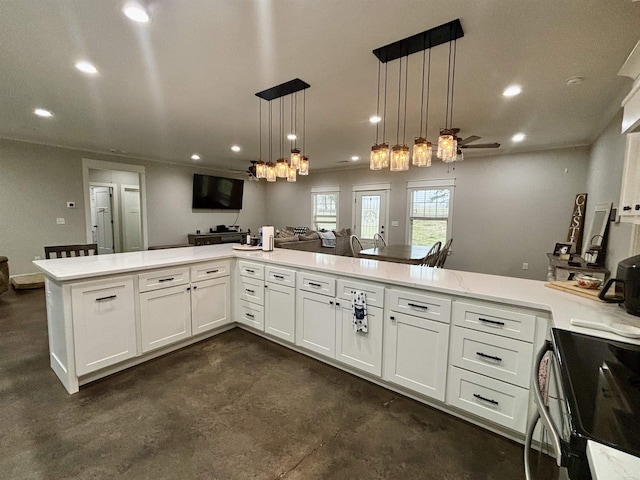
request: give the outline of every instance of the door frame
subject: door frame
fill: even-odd
[[[121,244],[120,225],[121,221],[120,217],[119,200],[119,194],[117,184],[102,182],[89,182],[89,187],[108,187],[112,189],[111,204],[112,228],[114,253],[118,253],[121,252]],[[93,243],[93,234],[90,239],[89,243]],[[91,209],[91,201],[89,197],[89,209]],[[90,219],[89,221],[90,227],[92,227]]]
[[[143,250],[148,250],[147,213],[146,190],[146,175],[144,166],[82,158],[83,180],[83,190],[85,210],[85,228],[87,243],[92,243],[90,200],[89,197],[89,169],[104,170],[111,170],[133,172],[138,173],[141,199],[141,207],[142,211],[141,220],[142,224],[141,226],[142,232]]]
[[[386,214],[384,219],[381,220],[385,222],[387,230],[386,238],[388,241],[390,229],[388,223],[389,225],[389,216],[391,183],[379,183],[375,184],[368,184],[352,185],[352,217],[351,222],[353,235],[356,231],[356,223],[357,213],[356,209],[357,193],[386,191],[385,200],[385,210]]]
[[[126,242],[125,241],[127,226],[125,215],[125,194],[126,190],[137,190],[140,195],[140,185],[120,184],[120,197],[121,213],[122,237],[121,235],[122,243],[122,249],[124,250]],[[140,207],[142,215],[142,204]],[[136,251],[134,250],[125,250],[128,251]],[[142,230],[141,233],[142,236]]]

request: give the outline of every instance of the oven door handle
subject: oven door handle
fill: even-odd
[[[536,409],[530,421],[526,436],[524,453],[525,473],[527,480],[531,480],[531,474],[529,458],[529,452],[534,432],[537,422],[541,419],[544,425],[548,430],[550,434],[552,446],[556,454],[556,462],[558,466],[562,466],[562,452],[560,436],[551,419],[548,409],[545,405],[539,385],[538,374],[542,361],[546,353],[553,350],[553,344],[549,341],[545,341],[545,343],[537,354],[534,364],[532,379],[532,388],[536,404]]]

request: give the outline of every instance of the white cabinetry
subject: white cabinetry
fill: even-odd
[[[231,322],[230,311],[230,303],[231,287],[230,276],[197,282],[192,284],[191,295],[191,306],[192,334],[195,335],[208,331]]]
[[[528,311],[479,302],[455,302],[453,308],[453,324],[447,397],[447,403],[493,422],[521,433],[525,433],[533,355],[533,343],[536,326],[536,316]]]
[[[71,294],[76,374],[80,376],[134,357],[136,353],[136,325],[133,277],[129,276],[83,283],[71,286]]]
[[[265,325],[264,332],[291,343],[295,343],[295,300],[296,296],[295,285],[296,271],[285,269],[268,266],[265,272],[266,279],[265,288]]]
[[[236,284],[237,313],[236,318],[238,322],[264,332],[264,314],[265,296],[264,265],[243,261],[238,261],[238,274]]]
[[[429,296],[413,291],[391,289],[387,291],[387,311],[385,320],[384,369],[384,379],[440,401],[445,400],[451,300],[441,297]]]
[[[331,358],[335,358],[335,340],[336,308],[340,306],[340,301],[336,306],[335,294],[336,290],[334,278],[304,272],[300,272],[297,276],[296,321],[295,339],[297,345]]]
[[[140,294],[140,316],[142,352],[145,353],[191,336],[191,317],[190,288],[188,284],[172,287],[162,288]]]
[[[625,160],[622,181],[619,209],[618,213],[621,215],[621,221],[631,223],[640,223],[640,133],[631,133],[626,136]]]

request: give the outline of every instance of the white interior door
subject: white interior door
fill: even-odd
[[[125,252],[143,250],[142,231],[141,200],[139,187],[131,185],[121,185],[122,219],[122,251]]]
[[[353,230],[355,235],[359,237],[365,249],[373,246],[373,237],[377,232],[387,239],[388,215],[387,200],[388,190],[370,190],[368,191],[360,191],[354,192],[355,199],[354,222]]]
[[[93,222],[93,237],[94,241],[98,246],[98,254],[107,254],[114,253],[113,214],[113,191],[112,187],[100,186],[90,186],[90,195],[92,212],[91,217]]]

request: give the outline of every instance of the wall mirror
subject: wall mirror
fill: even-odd
[[[600,204],[595,206],[583,243],[584,246],[582,256],[584,258],[590,248],[594,246],[602,247],[608,223],[612,206],[611,202],[606,204]]]

